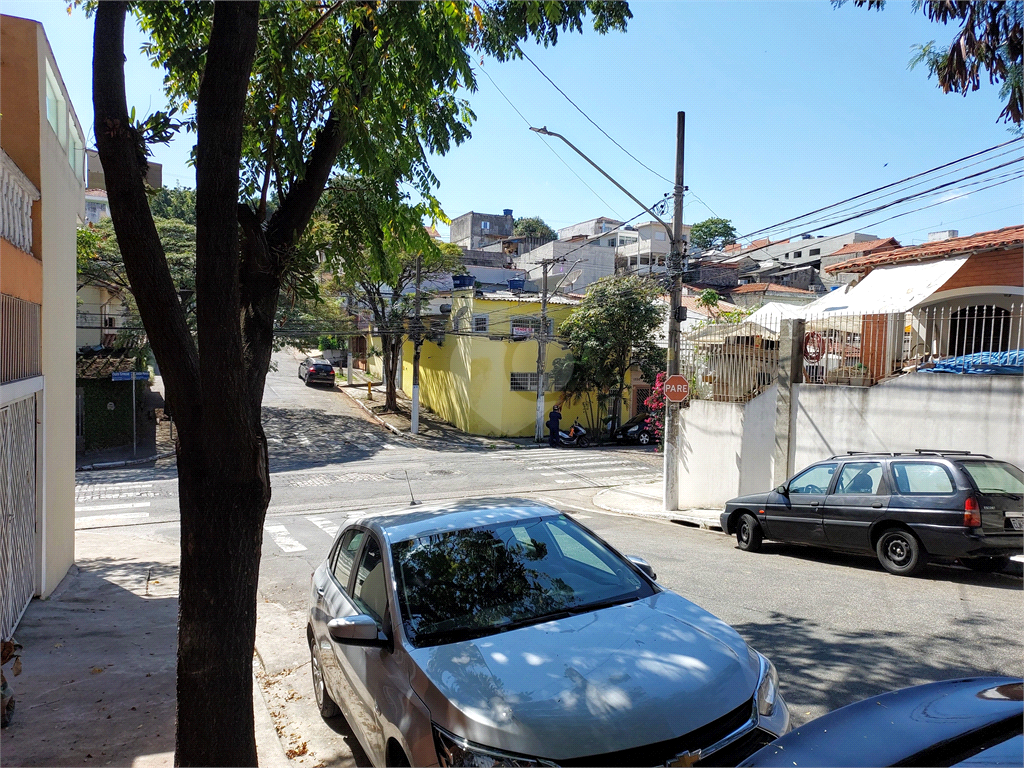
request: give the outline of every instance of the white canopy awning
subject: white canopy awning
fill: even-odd
[[[891,265],[876,268],[852,288],[834,290],[821,298],[800,308],[805,318],[833,314],[855,315],[896,313],[909,311],[923,302],[940,288],[966,262],[968,255],[926,262]]]
[[[796,305],[779,302],[768,302],[746,318],[746,322],[753,322],[778,334],[783,319],[803,318],[803,306]]]

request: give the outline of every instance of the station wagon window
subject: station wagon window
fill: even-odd
[[[899,494],[909,495],[920,494],[950,494],[954,492],[954,483],[947,469],[942,464],[927,462],[893,462],[892,471]]]
[[[882,464],[878,462],[858,462],[856,463],[846,463],[843,467],[835,490],[835,494],[877,494],[882,476]]]
[[[333,569],[334,575],[343,591],[347,592],[348,584],[353,562],[365,535],[364,531],[352,530],[346,533],[339,547]]]
[[[981,493],[998,493],[1018,495],[1024,494],[1024,474],[1017,467],[1003,462],[993,461],[969,461],[958,465],[970,476]]]
[[[381,550],[376,538],[370,536],[359,564],[352,596],[353,600],[361,611],[375,620],[379,628],[383,627],[382,620],[386,612],[387,600],[387,589]]]
[[[833,475],[836,469],[837,464],[823,464],[812,467],[794,478],[789,485],[789,494],[822,494],[827,493]]]

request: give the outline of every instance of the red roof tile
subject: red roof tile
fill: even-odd
[[[751,283],[730,289],[728,293],[749,293],[772,292],[792,293],[813,295],[813,292],[788,286],[771,283]]]
[[[978,233],[973,235],[895,249],[848,260],[831,265],[825,268],[827,272],[866,272],[875,267],[909,261],[924,261],[959,255],[990,251],[1011,249],[1024,250],[1024,225],[1015,225],[997,230]]]
[[[867,254],[881,250],[890,250],[901,247],[899,242],[895,238],[891,237],[886,239],[879,239],[867,241],[855,242],[846,245],[829,255],[831,256],[862,253]]]
[[[724,300],[720,299],[715,307],[704,307],[698,304],[699,295],[685,295],[680,297],[680,304],[688,308],[688,310],[705,316],[717,317],[721,312],[731,312],[740,309],[738,306]]]

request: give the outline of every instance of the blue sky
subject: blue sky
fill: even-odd
[[[716,214],[731,219],[742,235],[1012,139],[997,116],[1001,109],[997,88],[983,81],[981,90],[966,97],[942,93],[922,68],[907,70],[913,44],[951,39],[955,29],[931,23],[906,2],[891,2],[882,13],[822,2],[641,2],[630,3],[634,16],[626,33],[565,35],[554,48],[526,46],[527,55],[600,126],[647,165],[670,179],[674,168],[676,111],[686,111],[685,182],[690,189],[683,219],[689,224]],[[556,139],[533,135],[516,109],[532,124],[562,133],[640,199],[653,203],[671,186],[622,152],[586,120],[527,62],[478,62],[478,91],[467,96],[477,116],[472,139],[433,162],[443,209],[451,218],[470,210],[497,214],[510,207],[517,216],[539,215],[555,228],[602,215],[628,219],[640,212],[635,204]],[[1020,179],[964,197],[967,187],[953,186],[943,195],[949,202],[870,227],[879,219],[942,199],[935,197],[818,233],[826,235],[856,229],[910,243],[923,241],[931,230],[956,229],[965,234],[1021,223],[1024,185]],[[5,0],[3,12],[42,21],[79,117],[85,126],[91,126],[91,24],[78,9],[69,14],[60,0]],[[140,114],[163,106],[160,74],[137,52],[143,38],[135,31],[127,36],[129,100]],[[186,139],[155,148],[155,159],[164,164],[164,184],[194,186]],[[1022,156],[1021,143],[1005,156],[964,173]]]

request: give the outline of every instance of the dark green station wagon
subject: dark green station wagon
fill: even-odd
[[[1021,554],[1024,543],[1024,474],[1018,466],[984,455],[965,452],[920,450],[912,454],[849,452],[813,464],[771,492],[730,499],[721,516],[721,527],[728,534],[736,533],[739,549],[757,551],[764,539],[813,545],[845,551],[875,553],[885,570],[898,575],[915,575],[929,560],[957,560],[974,570],[995,571],[1003,569],[1012,555]]]

